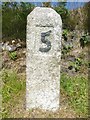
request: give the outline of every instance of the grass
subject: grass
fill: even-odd
[[[87,85],[88,81],[87,78],[86,78],[82,76],[71,77],[65,74],[62,74],[61,77],[61,91],[64,91],[65,95],[68,97],[69,101],[69,105],[74,109],[77,114],[83,117],[87,116],[88,111],[87,107],[88,103],[88,95],[87,91],[88,87]],[[7,118],[11,116],[10,114],[13,114],[12,109],[15,109],[15,106],[19,105],[19,100],[21,95],[22,96],[25,92],[25,78],[20,77],[20,75],[19,75],[14,71],[9,70],[8,72],[8,70],[4,70],[2,73],[2,79],[3,83],[2,94],[3,99],[2,102],[2,116],[3,118]],[[23,114],[22,115],[23,117]]]
[[[9,108],[8,104],[11,102],[15,105],[14,99],[16,95],[19,96],[20,92],[24,90],[25,92],[25,81],[19,77],[15,71],[9,71],[11,70],[7,71],[9,70],[4,70],[2,73],[2,80],[3,84],[2,91],[2,99],[3,97],[2,102],[2,107],[3,105],[2,110],[2,117],[8,117],[9,115]]]
[[[76,111],[76,113],[81,115],[82,116],[87,116],[88,112],[88,78],[81,76],[79,76],[71,77],[65,74],[62,74],[61,77],[61,90],[63,90],[67,96],[68,97],[70,106]]]

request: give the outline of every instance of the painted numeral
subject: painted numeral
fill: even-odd
[[[43,44],[44,42],[47,46],[44,48],[39,48],[39,51],[44,52],[48,52],[51,48],[51,42],[49,40],[45,39],[45,37],[50,35],[51,31],[50,29],[50,31],[42,33],[41,34],[41,40]]]

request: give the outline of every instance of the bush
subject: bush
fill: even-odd
[[[69,51],[70,53],[70,51],[73,47],[73,45],[71,44],[67,44],[69,45],[63,45],[62,54],[64,55],[68,53]]]
[[[3,38],[18,39],[16,38],[24,40],[26,39],[26,31],[27,15],[33,10],[34,6],[32,4],[28,3],[20,2],[21,3],[13,2],[3,2],[2,5],[2,36]]]
[[[63,36],[65,41],[67,41],[68,30],[66,29],[64,29],[62,35]]]
[[[67,20],[68,22],[67,18],[68,19],[70,14],[68,10],[69,9],[64,8],[66,7],[62,5],[63,6],[58,6],[53,9],[56,11],[59,15],[60,13],[61,19],[62,17],[63,28],[67,28]]]
[[[90,43],[90,36],[88,34],[84,34],[80,39],[80,46],[83,48]]]
[[[84,63],[83,62],[80,58],[76,58],[74,62],[70,62],[70,66],[67,68],[71,69],[69,68],[73,69],[74,68],[76,73],[78,71],[80,70],[80,66]]]

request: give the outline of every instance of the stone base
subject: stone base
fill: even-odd
[[[27,76],[26,89],[27,87],[26,94],[26,109],[28,110],[32,108],[36,108],[53,111],[57,110],[59,107],[60,90],[60,67],[57,61],[57,58],[55,56],[49,55],[48,58],[46,53],[42,54],[42,55],[40,54],[28,55],[27,60],[27,62],[30,62],[30,64],[28,64],[27,69]]]

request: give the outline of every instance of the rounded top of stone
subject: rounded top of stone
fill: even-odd
[[[35,7],[33,11],[29,14],[27,18],[29,21],[29,22],[33,22],[36,26],[53,26],[57,24],[62,25],[62,22],[61,17],[54,9],[45,7]]]
[[[55,10],[51,8],[45,7],[35,7],[34,10],[37,11],[42,11],[42,10],[46,12],[46,11],[50,10],[48,11],[51,11],[55,12]]]
[[[57,14],[60,18],[60,16],[54,9],[46,7],[35,7],[34,9],[28,16],[33,14],[38,13],[39,16],[39,13],[46,14],[47,12],[47,14],[52,12],[53,14]]]

